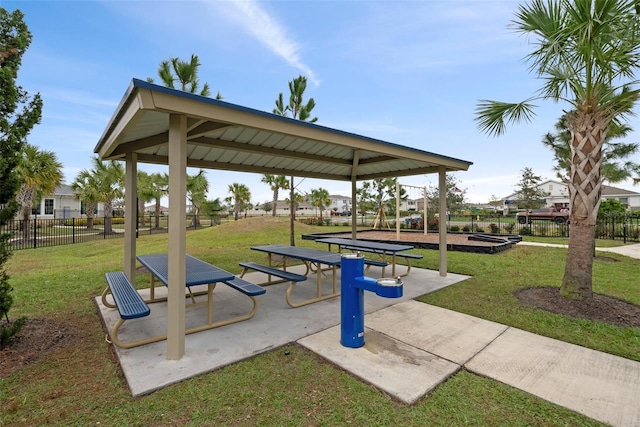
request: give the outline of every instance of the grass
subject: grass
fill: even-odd
[[[461,371],[412,407],[400,404],[303,348],[293,344],[163,389],[145,397],[131,398],[112,349],[104,340],[104,331],[93,300],[105,287],[104,272],[122,269],[123,254],[122,239],[15,252],[7,266],[15,292],[11,316],[54,317],[73,324],[78,346],[57,350],[10,377],[0,380],[0,425],[127,425],[328,426],[349,424],[357,426],[398,425],[408,426],[493,425],[543,426],[564,425],[602,425],[597,422],[495,381]],[[560,249],[517,246],[511,250],[494,255],[453,252],[448,253],[449,271],[474,276],[468,280],[421,298],[426,302],[635,360],[640,360],[640,329],[616,327],[568,318],[521,306],[512,294],[516,289],[529,286],[558,285],[564,266],[564,251]],[[262,255],[248,249],[252,245],[289,242],[287,219],[255,218],[187,232],[187,248],[189,253],[235,273],[239,272],[238,260],[261,261]],[[596,262],[594,269],[594,290],[640,304],[640,290],[637,285],[637,261],[611,254],[620,261],[615,263]],[[138,253],[159,253],[167,250],[167,234],[138,238]],[[438,268],[437,251],[422,250],[425,259],[412,263],[419,267]],[[297,224],[296,235],[324,231],[344,231],[345,227],[314,227]],[[314,242],[298,239],[299,246],[319,247]],[[143,287],[149,278],[140,274],[138,281]]]

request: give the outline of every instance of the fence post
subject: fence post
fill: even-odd
[[[615,240],[615,222],[613,218],[613,216],[611,216],[611,239],[614,240]]]
[[[72,243],[76,243],[75,240],[75,218],[76,217],[72,218]]]
[[[37,215],[34,219],[33,234],[33,247],[36,248],[37,246]]]

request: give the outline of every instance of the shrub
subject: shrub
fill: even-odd
[[[476,232],[480,233],[484,233],[485,230],[481,227],[476,226]]]
[[[520,235],[531,235],[531,228],[527,226],[520,228]]]
[[[493,223],[489,224],[490,232],[496,234],[500,232],[500,228],[497,224]]]
[[[514,232],[515,226],[517,224],[513,223],[508,223],[510,224],[505,225],[505,230],[508,234],[512,234]]]
[[[469,225],[465,225],[464,227],[463,225],[462,231],[465,232],[470,232],[470,227]]]
[[[450,231],[453,232],[459,232],[460,228],[459,226],[455,225],[454,225],[450,227]]]

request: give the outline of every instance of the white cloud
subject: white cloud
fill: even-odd
[[[276,18],[268,13],[258,2],[251,0],[233,0],[232,3],[241,14],[230,14],[243,28],[257,40],[265,45],[276,54],[281,57],[289,64],[303,72],[316,87],[320,82],[311,68],[304,64],[299,54],[300,46],[294,39],[289,36],[285,27],[278,22]]]

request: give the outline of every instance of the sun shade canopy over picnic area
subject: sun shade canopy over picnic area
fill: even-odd
[[[94,150],[101,160],[121,160],[126,162],[125,199],[124,273],[135,284],[136,252],[136,180],[138,162],[169,166],[169,218],[182,218],[186,212],[186,185],[187,167],[345,181],[351,183],[352,200],[356,200],[356,182],[382,178],[439,173],[440,212],[446,211],[446,172],[467,170],[472,163],[465,161],[309,123],[133,79]],[[181,359],[185,351],[185,325],[184,284],[186,268],[186,227],[182,221],[169,221],[167,359]],[[440,222],[440,274],[446,274],[446,223]],[[356,225],[355,214],[352,218],[352,232],[355,239]],[[436,141],[425,141],[425,145],[436,146]]]

